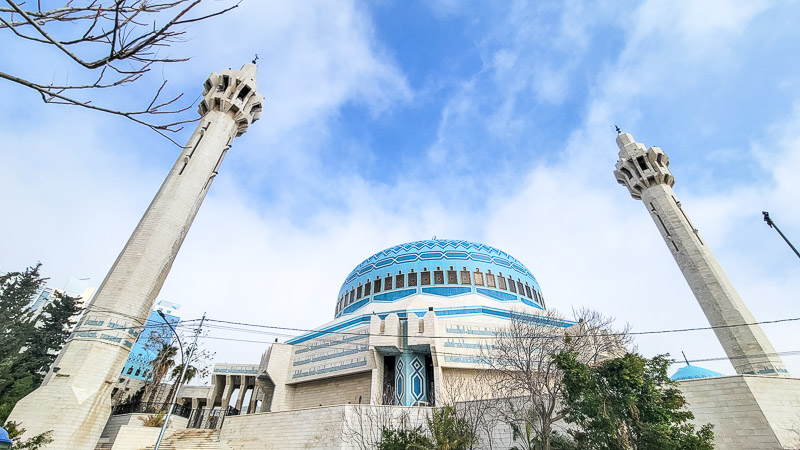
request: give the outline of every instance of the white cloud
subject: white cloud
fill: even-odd
[[[600,14],[574,2],[564,9],[554,35],[541,37],[521,19],[502,24],[515,39],[513,47],[486,43],[486,66],[467,79],[442,110],[438,134],[428,156],[434,164],[457,161],[456,167],[467,167],[476,153],[502,151],[503,146],[480,146],[507,139],[531,156],[528,163],[492,173],[504,190],[479,191],[477,180],[453,169],[453,179],[479,203],[475,211],[461,205],[466,198],[448,198],[418,179],[383,182],[367,180],[351,170],[325,171],[322,155],[343,155],[342,143],[332,137],[330,124],[343,105],[355,103],[378,115],[415,98],[401,72],[376,42],[367,12],[352,3],[318,3],[312,9],[290,3],[249,2],[220,20],[199,27],[187,48],[198,56],[187,65],[167,69],[166,76],[190,90],[199,88],[206,73],[260,56],[260,90],[265,93],[267,110],[228,156],[166,282],[161,297],[184,304],[184,317],[196,318],[206,310],[212,318],[310,329],[331,319],[339,285],[351,268],[373,253],[401,242],[432,237],[465,238],[501,247],[526,263],[542,284],[549,305],[563,311],[586,304],[643,330],[706,325],[705,319],[644,209],[616,184],[611,173],[616,156],[611,123],[620,116],[629,130],[646,135],[643,103],[693,93],[686,85],[737,61],[726,48],[743,34],[762,8],[751,4],[718,4],[710,21],[701,21],[704,6],[647,2],[630,14],[613,7]],[[15,237],[2,245],[0,269],[13,271],[39,257],[58,284],[75,274],[101,280],[172,162],[173,150],[138,149],[136,139],[109,139],[118,128],[112,118],[40,106],[23,127],[1,129],[3,164],[0,191],[15,193],[3,205],[17,220],[0,222],[0,234]],[[797,315],[791,300],[798,288],[797,262],[757,213],[768,208],[787,234],[800,241],[797,172],[800,167],[800,114],[773,127],[766,142],[753,142],[751,150],[771,182],[741,181],[725,192],[696,190],[686,174],[677,171],[679,195],[758,320]],[[573,61],[582,58],[598,22],[610,21],[628,31],[620,57],[591,78],[581,125],[561,141],[557,154],[544,162],[537,141],[518,139],[535,121],[517,103],[520,92],[533,92],[547,105],[558,105],[577,82],[570,77]],[[723,355],[711,332],[639,338],[644,353],[687,351],[689,358]],[[211,341],[220,362],[255,362],[265,345]],[[555,40],[559,51],[572,57],[541,63],[522,51],[535,37],[543,47]],[[795,350],[791,326],[764,327],[779,350]],[[0,122],[9,123],[12,109],[23,110],[24,101],[15,96]],[[216,330],[215,335],[270,341],[270,336],[233,334]],[[729,364],[704,364],[730,373]],[[795,374],[800,373],[798,362],[786,359]],[[693,65],[701,55],[709,65]],[[264,180],[280,178],[278,186]]]

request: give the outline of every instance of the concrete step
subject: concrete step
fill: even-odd
[[[160,449],[163,450],[231,450],[228,445],[219,441],[220,430],[190,429],[177,431],[163,440]],[[145,448],[145,450],[154,450],[154,445]]]

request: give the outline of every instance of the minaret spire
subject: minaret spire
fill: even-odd
[[[94,449],[111,411],[111,393],[133,345],[140,333],[150,310],[168,274],[179,249],[234,138],[243,134],[251,123],[260,118],[264,98],[257,92],[255,64],[245,64],[241,70],[223,70],[220,74],[212,73],[204,83],[203,98],[198,107],[200,119],[196,129],[98,290],[79,323],[39,388],[18,402],[8,419],[22,424],[29,437],[52,429],[53,442],[47,449],[72,450],[89,450]]]
[[[665,241],[737,373],[788,377],[788,371],[760,327],[741,299],[714,256],[692,223],[672,189],[675,181],[669,169],[669,157],[658,147],[645,148],[643,144],[636,142],[630,134],[622,132],[617,137],[616,141],[619,148],[619,157],[614,173],[618,182],[627,188],[632,197],[643,202]]]

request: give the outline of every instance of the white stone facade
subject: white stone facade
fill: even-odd
[[[729,376],[679,381],[679,386],[685,397],[689,408],[695,416],[694,423],[699,426],[708,423],[714,424],[715,448],[726,450],[773,449],[800,449],[800,379],[756,376],[749,375]]]

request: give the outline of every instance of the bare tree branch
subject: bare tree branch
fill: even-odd
[[[204,0],[117,0],[102,2],[95,0],[83,5],[73,5],[72,0],[65,0],[63,6],[42,10],[40,1],[28,9],[23,1],[3,0],[7,6],[0,7],[0,31],[7,29],[17,38],[34,42],[45,48],[54,48],[87,73],[96,70],[100,72],[93,82],[63,83],[44,83],[0,71],[1,78],[39,92],[44,102],[76,106],[124,117],[149,128],[175,143],[167,134],[181,131],[182,125],[195,120],[167,119],[162,118],[177,115],[190,109],[193,105],[178,105],[183,94],[176,95],[167,100],[162,99],[167,81],[161,83],[147,106],[140,109],[119,107],[115,105],[95,103],[92,99],[94,90],[107,90],[124,86],[140,80],[156,64],[186,61],[188,58],[159,55],[162,49],[185,38],[185,25],[213,18],[238,7],[240,1],[232,0],[233,4],[209,13],[192,16]],[[69,27],[59,26],[69,22]]]
[[[519,313],[512,316],[507,328],[497,333],[495,341],[483,351],[487,365],[499,376],[493,385],[499,396],[508,400],[501,409],[510,423],[527,424],[534,430],[543,448],[549,449],[550,439],[555,423],[564,418],[562,374],[555,362],[553,356],[563,351],[575,351],[586,364],[596,364],[603,360],[624,354],[630,342],[627,325],[622,332],[612,330],[613,320],[591,310],[585,309],[575,311],[577,324],[565,329],[553,325],[562,322],[564,318],[552,309],[537,315]]]

